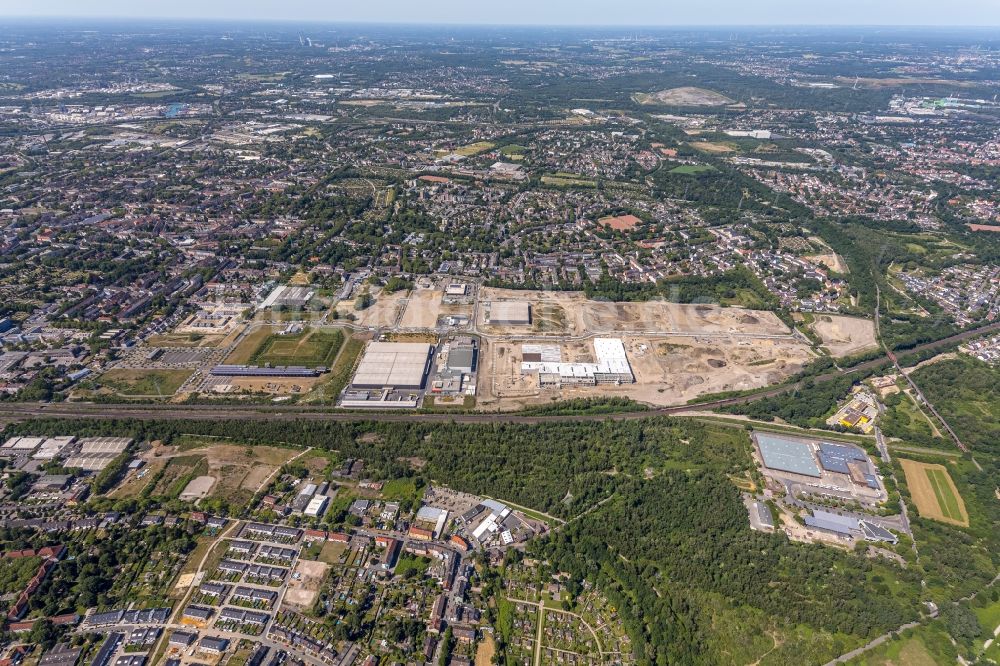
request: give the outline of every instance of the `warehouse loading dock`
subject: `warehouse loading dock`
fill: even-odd
[[[523,345],[522,351],[521,373],[526,374],[537,374],[541,387],[566,385],[631,384],[635,381],[622,340],[615,338],[595,338],[593,344],[597,363],[572,363],[562,362],[558,345]]]
[[[347,408],[416,408],[420,402],[433,357],[434,346],[426,343],[369,342],[352,380],[341,396],[340,406]]]
[[[434,345],[419,343],[370,342],[367,347],[355,373],[351,388],[356,389],[422,389],[430,364]]]

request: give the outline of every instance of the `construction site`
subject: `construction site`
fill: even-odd
[[[756,339],[726,336],[628,335],[618,338],[593,338],[555,341],[542,337],[518,340],[484,339],[477,404],[484,409],[512,410],[562,399],[593,396],[618,396],[657,406],[682,404],[694,398],[711,393],[759,388],[778,383],[800,371],[815,355],[807,344],[793,338]],[[600,368],[603,360],[597,349],[607,339],[616,340],[624,352],[623,372],[609,372]]]

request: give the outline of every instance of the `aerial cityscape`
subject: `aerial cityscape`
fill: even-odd
[[[510,26],[327,22],[318,20],[0,17],[0,666],[556,666],[1000,664],[1000,31],[995,27],[641,27],[524,25],[511,13]]]

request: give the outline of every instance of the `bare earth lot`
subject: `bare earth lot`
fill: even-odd
[[[136,479],[134,473],[130,473],[119,487],[111,493],[112,497],[119,498],[137,495],[170,460],[186,462],[178,467],[181,474],[198,467],[207,471],[191,481],[183,492],[202,497],[221,497],[236,505],[249,500],[267,478],[279,467],[297,454],[297,450],[266,446],[244,446],[236,444],[217,444],[206,442],[203,447],[157,446],[143,453],[141,457],[147,462],[146,468],[150,470],[142,479]]]
[[[640,93],[634,96],[637,102],[641,104],[655,104],[685,106],[721,106],[735,103],[735,101],[718,92],[702,88],[685,86],[656,92],[648,94]]]
[[[480,301],[506,300],[527,302],[531,305],[532,326],[507,326],[485,325],[483,313],[479,317],[480,330],[488,334],[504,335],[525,333],[566,336],[623,332],[666,334],[691,334],[790,335],[790,330],[771,312],[703,304],[694,305],[657,301],[622,303],[587,300],[582,292],[521,291],[490,288],[481,288]]]
[[[285,595],[282,601],[283,607],[289,607],[295,610],[301,610],[311,608],[329,568],[328,564],[319,561],[299,560],[296,564],[289,581]],[[298,573],[299,579],[295,578]]]
[[[191,480],[179,496],[180,500],[191,501],[200,499],[207,496],[216,482],[215,478],[211,476],[200,476]]]
[[[400,321],[400,328],[434,328],[441,311],[442,304],[441,299],[443,292],[436,289],[414,289],[410,294]]]
[[[432,329],[436,328],[439,318],[448,315],[460,315],[471,316],[473,309],[472,305],[451,304],[443,302],[444,290],[440,288],[415,288],[409,295],[400,322],[400,329]]]
[[[383,294],[379,288],[371,288],[373,302],[369,307],[363,310],[355,310],[355,299],[338,302],[336,310],[340,316],[354,315],[356,324],[369,327],[394,326],[401,315],[406,305],[407,292],[402,290],[389,294]]]
[[[840,256],[832,252],[806,256],[803,258],[815,264],[823,264],[829,268],[839,273],[844,274],[849,273],[849,268]]]
[[[657,406],[681,404],[708,393],[758,388],[777,383],[798,372],[814,356],[808,346],[794,339],[745,339],[726,337],[624,336],[623,341],[636,380],[636,384],[573,387],[540,390],[535,375],[520,375],[521,343],[490,341],[483,350],[477,406],[485,410],[511,410],[532,405],[545,404],[553,400],[597,396],[620,396]],[[589,362],[594,360],[592,341],[569,341],[562,345],[562,359],[567,362]]]
[[[877,344],[873,321],[867,319],[835,315],[817,314],[813,324],[813,328],[823,341],[824,345],[836,357],[841,357],[862,351],[875,348]]]

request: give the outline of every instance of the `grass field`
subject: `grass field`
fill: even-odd
[[[523,146],[514,144],[510,144],[502,147],[501,146],[500,153],[507,157],[518,155],[523,155],[527,150],[527,148]]]
[[[417,496],[417,490],[414,482],[412,478],[402,478],[400,479],[394,479],[386,482],[382,490],[382,496],[388,500],[414,500]]]
[[[173,370],[157,369],[113,369],[104,373],[98,380],[102,386],[124,396],[146,396],[167,397],[172,396],[188,377],[192,374],[192,370],[182,369]]]
[[[221,334],[180,333],[169,333],[151,336],[147,339],[146,344],[151,347],[177,347],[208,348],[217,347],[224,340],[226,336]]]
[[[260,365],[269,364],[277,366],[282,365],[324,366],[329,367],[343,343],[343,333],[339,330],[329,332],[316,329],[308,329],[297,335],[271,335],[264,339],[258,348],[251,356],[247,363]]]
[[[738,149],[737,144],[730,142],[721,142],[699,141],[688,143],[692,148],[708,154],[716,154],[737,152]]]
[[[963,500],[946,468],[939,464],[926,463],[899,458],[910,493],[920,515],[943,522],[968,527],[969,520]]]
[[[542,184],[565,187],[596,187],[596,182],[592,180],[581,177],[575,174],[559,173],[541,176]]]
[[[453,152],[459,155],[469,157],[488,151],[494,148],[495,144],[485,141],[482,141],[460,147]]]
[[[682,164],[670,170],[669,173],[684,175],[696,175],[709,172],[714,171],[714,167],[707,165],[694,165]]]
[[[350,380],[352,371],[356,361],[364,347],[366,341],[358,338],[350,337],[343,346],[343,349],[331,370],[328,380],[317,384],[309,396],[309,401],[318,401],[335,400]]]
[[[125,480],[112,491],[107,496],[113,499],[119,499],[139,496],[149,484],[158,482],[160,473],[166,465],[166,461],[160,460],[153,460],[144,469],[128,475]],[[139,479],[139,474],[144,475]]]
[[[226,364],[246,364],[257,351],[268,337],[274,333],[274,329],[269,326],[262,326],[251,331],[243,338],[225,360]]]
[[[347,548],[347,544],[331,541],[329,541],[323,544],[318,560],[327,564],[334,565],[339,564],[341,557]]]
[[[395,570],[395,574],[405,577],[414,576],[422,576],[427,570],[430,563],[429,559],[422,557],[418,557],[408,554],[404,554],[399,557]]]
[[[184,456],[170,459],[160,475],[156,485],[151,491],[152,496],[165,497],[169,499],[176,499],[191,480],[198,476],[206,475],[209,471],[208,460],[203,456]]]

